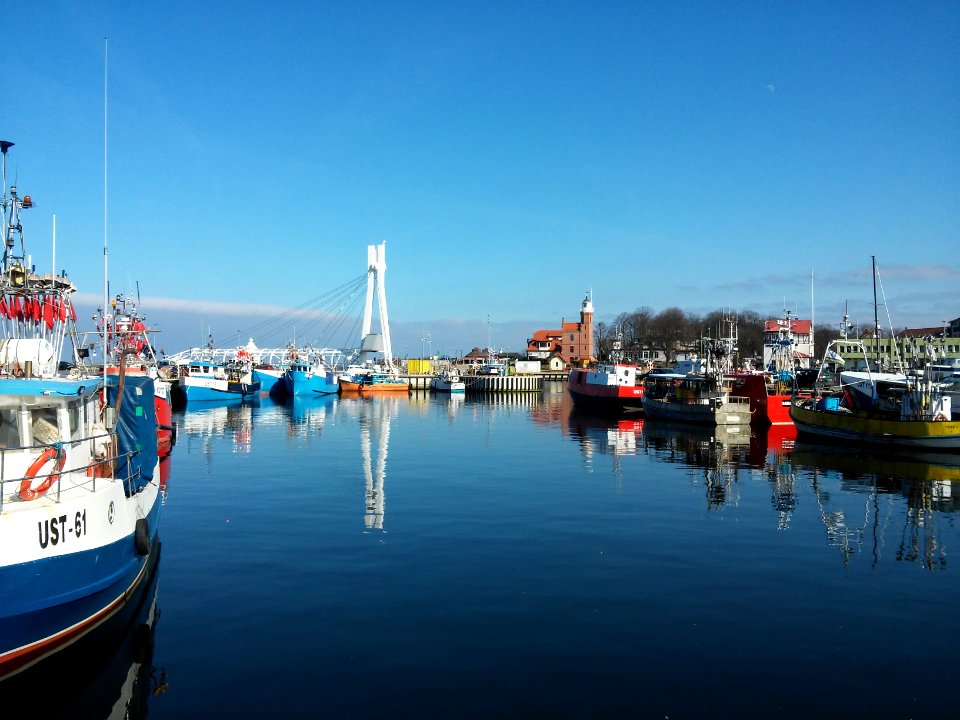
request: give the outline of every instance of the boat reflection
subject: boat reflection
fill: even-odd
[[[214,438],[232,435],[234,452],[248,453],[251,449],[254,406],[248,403],[234,403],[230,404],[219,404],[212,407],[208,406],[193,410],[187,410],[177,414],[178,425],[186,435],[188,449],[197,442],[201,443],[205,449],[209,449],[209,441]]]
[[[338,396],[331,394],[310,396],[295,395],[287,398],[284,407],[287,417],[287,431],[289,436],[301,436],[305,437],[320,433],[327,421],[337,411]]]
[[[567,429],[569,436],[577,440],[585,457],[597,453],[619,455],[637,455],[645,422],[643,418],[618,418],[586,413],[574,408],[569,415]]]
[[[927,570],[946,568],[947,556],[939,532],[940,515],[960,510],[960,455],[941,453],[882,451],[798,440],[790,456],[795,486],[809,481],[829,543],[838,548],[844,562],[857,553],[869,551],[874,564],[880,561],[884,548],[888,546],[888,535],[899,536],[895,554],[896,561],[916,563]],[[898,498],[906,499],[906,509],[900,512]],[[830,492],[834,488],[844,492]]]
[[[169,486],[169,481],[171,466],[171,455],[167,455],[159,459],[159,486],[161,503],[164,504],[166,503]]]
[[[35,703],[35,710],[28,716],[50,718],[147,718],[149,698],[167,691],[166,671],[153,666],[153,654],[156,628],[160,613],[157,604],[160,554],[159,548],[149,575],[141,584],[130,601],[98,627],[61,651],[20,673],[0,682],[0,697]]]
[[[704,426],[649,419],[644,423],[644,451],[661,461],[685,465],[691,471],[691,475],[704,483],[706,488],[707,505],[709,509],[720,508],[729,501],[739,499],[738,484],[741,469],[756,467],[757,461],[756,453],[759,443],[751,440],[752,432],[750,425]]]
[[[643,418],[620,419],[606,415],[598,415],[587,412],[582,409],[572,408],[567,419],[566,430],[567,434],[579,443],[587,472],[593,472],[596,455],[610,455],[613,459],[613,473],[619,487],[622,481],[621,457],[637,455],[644,424]]]

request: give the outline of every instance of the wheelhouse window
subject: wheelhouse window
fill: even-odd
[[[0,448],[15,448],[21,445],[17,421],[17,412],[15,408],[0,408]]]
[[[39,407],[30,410],[30,424],[33,444],[43,444],[52,445],[60,440],[60,434],[57,419],[57,407]]]
[[[75,437],[81,426],[81,402],[78,400],[69,402],[67,406],[67,414],[69,422],[69,431],[71,439]]]

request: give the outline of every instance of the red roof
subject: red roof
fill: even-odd
[[[548,342],[559,338],[562,331],[558,330],[538,330],[534,332],[533,338],[529,342]]]
[[[906,329],[904,333],[907,337],[924,337],[928,336],[939,337],[943,334],[943,327],[925,328],[920,328]]]
[[[810,334],[811,330],[811,320],[791,319],[791,329],[794,334]],[[776,320],[766,320],[764,327],[764,333],[774,333],[778,332],[782,329],[786,329],[786,320],[778,319]]]

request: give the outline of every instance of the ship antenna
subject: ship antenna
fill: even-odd
[[[14,143],[6,140],[0,140],[0,151],[2,151],[2,181],[3,185],[2,204],[4,239],[3,269],[6,269],[8,260],[9,252],[12,247],[13,240],[12,215],[13,211],[11,211],[11,222],[9,228],[7,224],[7,186],[6,169],[8,149],[14,145]]]
[[[108,289],[108,227],[107,223],[108,217],[108,131],[108,38],[104,37],[104,144],[103,148],[104,158],[103,193],[104,203],[103,207],[104,215],[103,231],[104,235],[103,252],[103,269],[104,275],[103,298],[103,382],[105,397],[107,390],[107,368],[108,346],[108,334],[106,324],[106,317],[109,306]]]

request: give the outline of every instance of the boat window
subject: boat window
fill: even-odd
[[[60,434],[57,422],[57,411],[55,407],[43,407],[31,409],[31,428],[34,444],[43,444],[52,445],[60,440]]]
[[[69,419],[69,432],[71,438],[75,437],[81,425],[81,416],[80,412],[81,406],[81,402],[79,400],[69,402],[67,406],[67,411]]]
[[[17,412],[15,408],[2,408],[0,411],[0,447],[7,448],[14,448],[21,446],[17,422]]]

